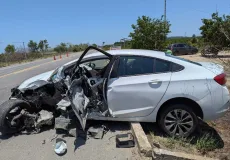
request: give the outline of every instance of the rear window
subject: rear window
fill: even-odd
[[[172,63],[172,70],[171,68],[172,72],[176,72],[180,71],[184,69],[184,67],[178,64]]]
[[[155,72],[157,73],[161,73],[170,72],[170,62],[158,59],[156,59],[155,62]]]
[[[180,57],[175,56],[165,53],[166,56],[180,60],[186,62],[194,64],[199,66],[203,66],[202,65],[196,62],[191,61]]]

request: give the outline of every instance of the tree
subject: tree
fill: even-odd
[[[38,48],[37,43],[32,40],[30,40],[27,46],[28,46],[29,50],[32,52],[37,52]]]
[[[61,44],[57,46],[54,48],[54,52],[55,51],[59,53],[62,53],[67,51],[67,44],[62,42],[63,43],[59,43]]]
[[[196,44],[197,43],[197,39],[195,34],[193,34],[192,37],[191,42],[192,44]]]
[[[208,44],[217,46],[222,47],[229,47],[230,45],[230,15],[223,15],[221,18],[218,14],[218,12],[212,14],[211,19],[202,19],[202,21],[203,25],[200,28],[202,37],[203,37],[205,43]]]
[[[92,46],[97,47],[97,44],[92,44]]]
[[[48,51],[49,45],[47,40],[45,39],[43,42],[45,47],[45,51]]]
[[[5,49],[5,51],[7,54],[11,54],[15,53],[15,49],[16,50],[14,45],[12,45],[8,44]]]
[[[49,45],[47,40],[46,39],[44,40],[40,40],[39,44],[38,45],[38,49],[40,49],[40,50],[44,55],[44,52],[48,50],[48,45]]]
[[[138,17],[137,22],[137,24],[132,24],[133,33],[132,31],[129,36],[132,38],[132,48],[149,49],[156,49],[160,50],[164,49],[165,45],[166,45],[165,42],[167,34],[170,33],[170,26],[169,21],[166,21],[166,24],[162,18],[160,19],[153,19],[147,16],[141,16],[143,17]]]
[[[45,48],[43,39],[42,41],[41,39],[38,45],[38,49],[44,54],[44,50]]]

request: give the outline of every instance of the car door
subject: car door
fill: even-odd
[[[84,88],[87,88],[88,84],[87,82],[83,80],[85,76],[75,77],[73,76],[79,71],[83,69],[80,66],[81,63],[84,62],[83,58],[89,51],[90,50],[95,50],[105,55],[110,61],[107,65],[111,66],[111,65],[113,62],[114,57],[110,54],[102,50],[92,46],[89,46],[82,54],[76,63],[72,70],[72,76],[69,81],[70,81],[70,86],[67,95],[68,98],[73,110],[81,125],[83,130],[85,130],[86,123],[88,114],[87,105],[89,104],[90,100],[90,99],[87,95],[83,87],[83,86],[87,86]],[[82,71],[81,74],[83,73]]]
[[[110,113],[113,117],[120,117],[124,118],[135,117],[141,117],[149,115],[155,108],[162,98],[168,87],[170,80],[171,76],[170,67],[170,63],[166,61],[152,58],[148,57],[138,56],[121,56],[119,59],[119,64],[116,71],[118,77],[111,78],[108,80],[107,95],[107,100],[108,106]]]

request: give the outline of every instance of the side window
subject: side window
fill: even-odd
[[[166,72],[170,72],[170,62],[158,59],[156,59],[155,62],[155,72],[158,73]]]
[[[121,76],[127,76],[140,75],[153,73],[153,71],[154,59],[152,58],[137,56],[126,56],[124,57],[120,57],[120,61],[118,69],[118,75]]]
[[[92,69],[99,70],[103,69],[109,62],[109,59],[96,59],[98,60],[94,60],[83,63],[82,64],[86,65],[92,68]]]
[[[184,67],[178,64],[172,63],[172,72],[176,72],[180,71],[184,69]]]

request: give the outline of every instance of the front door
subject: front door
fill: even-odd
[[[137,56],[121,56],[119,60],[120,61],[117,70],[117,78],[110,78],[108,82],[107,95],[108,107],[112,116],[115,117],[121,117],[125,118],[134,117],[141,117],[149,115],[154,109],[157,105],[163,96],[169,84],[171,76],[170,67],[170,63],[166,61],[161,60],[147,57]]]

